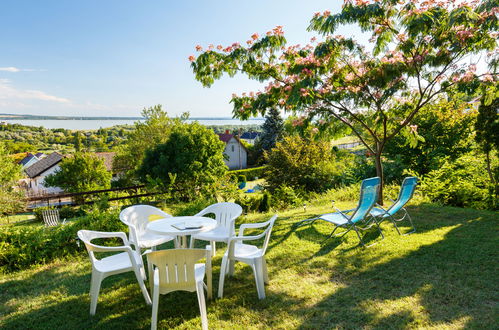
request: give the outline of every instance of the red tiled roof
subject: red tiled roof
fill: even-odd
[[[108,171],[112,172],[113,166],[113,159],[115,155],[115,152],[96,152],[95,155],[104,160],[104,163]]]
[[[231,134],[223,133],[225,134],[218,134],[219,137],[221,141],[224,141],[222,142],[226,143],[234,136]]]

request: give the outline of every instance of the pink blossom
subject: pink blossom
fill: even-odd
[[[429,43],[432,39],[432,37],[428,35],[424,37],[423,40],[427,43]]]
[[[331,12],[328,10],[327,10],[323,12],[323,17],[325,17],[330,16]]]
[[[303,88],[300,89],[301,96],[305,96],[304,97],[309,95],[309,91],[307,89]]]
[[[252,45],[253,41],[252,40],[248,40],[246,41],[247,45]]]
[[[405,42],[407,39],[407,34],[403,33],[399,33],[397,36],[397,39],[402,42]]]
[[[476,68],[476,64],[471,64],[468,66],[468,70],[472,72],[475,72],[477,67]]]
[[[192,55],[191,54],[188,58],[190,62],[194,62],[195,61],[195,57]]]
[[[232,98],[237,98],[237,94],[233,93],[232,94]]]
[[[255,32],[252,36],[251,34],[251,38],[254,40],[257,40],[259,37],[260,36],[256,33]]]
[[[316,134],[320,131],[319,130],[317,127],[313,127],[315,128],[312,128],[311,132],[312,130],[312,133]]]
[[[221,45],[217,45],[216,49],[217,47],[217,50],[222,50],[223,48],[223,46]]]
[[[276,26],[272,31],[274,35],[279,36],[283,35],[284,33],[282,29],[284,27],[280,26]]]
[[[320,16],[320,12],[315,12],[314,14],[314,18],[315,16],[316,18]]]
[[[254,97],[255,95],[255,94],[252,90],[249,94],[250,97]]]
[[[484,82],[493,82],[494,80],[493,76],[489,73],[488,73],[484,75],[482,79],[483,79]]]
[[[196,51],[202,51],[203,50],[202,46],[198,45],[195,47]]]
[[[418,125],[409,125],[409,128],[412,133],[416,133],[417,131]]]
[[[214,45],[212,44],[211,43],[208,47],[208,50],[213,50],[214,49]]]
[[[286,91],[288,91],[292,90],[292,86],[288,85],[284,87],[285,92]]]

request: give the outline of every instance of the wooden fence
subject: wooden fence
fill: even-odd
[[[76,193],[66,193],[48,194],[37,196],[33,196],[27,197],[27,208],[32,209],[43,206],[79,205],[86,204],[91,204],[96,202],[95,198],[88,200],[88,197],[100,196],[109,194],[111,192],[127,192],[130,194],[126,196],[111,197],[107,199],[110,201],[121,200],[150,196],[158,194],[158,192],[146,193],[139,193],[139,189],[144,188],[144,185],[137,185],[135,186],[98,190]]]

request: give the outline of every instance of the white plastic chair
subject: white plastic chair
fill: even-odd
[[[147,304],[151,305],[151,300],[144,284],[145,274],[141,256],[132,249],[125,233],[121,232],[102,232],[86,230],[79,230],[77,234],[80,240],[84,242],[92,264],[92,272],[90,292],[91,301],[90,308],[90,314],[95,315],[98,297],[102,280],[111,275],[132,271],[134,272],[142,292]],[[91,241],[100,238],[120,238],[123,242],[123,246],[102,246],[91,243]],[[99,259],[95,257],[94,252],[123,252]]]
[[[266,262],[264,257],[267,248],[274,223],[278,215],[274,215],[271,219],[263,223],[247,224],[241,224],[239,231],[239,235],[230,239],[228,248],[223,257],[220,273],[220,277],[218,293],[219,298],[223,298],[223,293],[224,279],[227,272],[231,276],[233,272],[233,264],[236,260],[250,265],[253,269],[259,299],[265,299],[265,291],[264,284],[269,282]],[[261,234],[252,236],[244,236],[244,230],[247,228],[262,228],[267,227]],[[262,249],[256,246],[242,243],[243,241],[256,240],[261,238],[265,237]]]
[[[227,243],[231,237],[235,235],[235,221],[242,213],[242,208],[239,204],[225,202],[210,205],[194,216],[203,216],[211,214],[215,215],[215,219],[218,223],[217,227],[212,230],[193,235],[190,242],[190,248],[193,248],[195,240],[202,240],[210,242],[213,256],[216,254],[216,242],[222,242]]]
[[[177,242],[174,237],[171,236],[155,234],[146,230],[146,226],[150,221],[149,216],[161,216],[165,218],[169,218],[173,216],[155,207],[147,205],[134,205],[122,210],[120,214],[120,220],[129,227],[130,243],[138,249],[152,248],[154,250],[156,246],[170,241],[175,240],[175,245],[177,248]]]
[[[212,299],[212,284],[211,253],[209,245],[207,249],[179,249],[155,251],[147,252],[148,265],[154,265],[154,282],[152,290],[153,303],[151,323],[151,329],[157,329],[157,316],[160,294],[166,294],[175,291],[196,291],[201,315],[202,329],[208,329],[208,325],[204,289],[207,290],[208,299]],[[195,262],[203,258],[207,258],[205,264]],[[207,279],[207,285],[204,284],[204,277],[206,273]]]

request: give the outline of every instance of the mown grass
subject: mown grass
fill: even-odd
[[[298,221],[330,210],[327,206],[308,207],[306,211],[299,209],[282,213],[275,225],[267,256],[271,283],[266,287],[267,299],[258,301],[252,272],[248,266],[237,264],[234,277],[226,279],[224,298],[208,301],[209,326],[214,329],[313,328],[496,328],[499,323],[497,274],[498,270],[498,213],[421,204],[409,208],[418,230],[415,234],[399,237],[390,223],[383,223],[382,228],[386,238],[382,241],[375,231],[368,232],[368,240],[378,244],[366,249],[357,246],[358,240],[353,232],[341,239],[331,239],[321,244],[331,229],[331,224],[317,222],[310,226],[296,227]],[[71,329],[146,328],[150,326],[150,307],[146,305],[132,273],[110,277],[103,282],[96,315],[89,316],[89,290],[91,266],[84,251],[78,256],[0,277],[0,329],[30,328],[43,329],[66,328]],[[177,292],[160,297],[159,319],[158,328],[200,328],[199,312],[195,293]],[[213,261],[214,288],[217,288],[221,257],[219,252]],[[270,215],[252,214],[239,219],[238,223],[266,220]],[[339,204],[348,208],[353,203]]]

